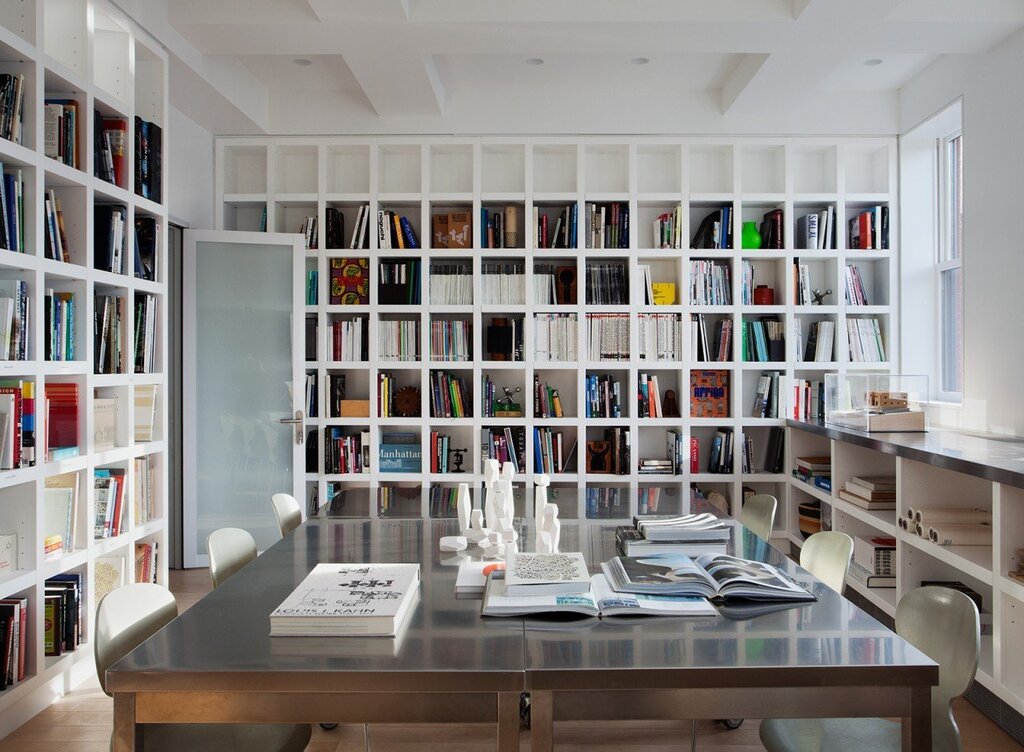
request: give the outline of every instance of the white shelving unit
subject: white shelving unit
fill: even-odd
[[[793,426],[789,430],[791,455],[831,455],[832,494],[813,487],[795,478],[790,478],[787,515],[794,530],[798,504],[810,495],[821,500],[831,513],[831,528],[855,536],[885,535],[897,539],[897,588],[868,588],[849,577],[846,586],[892,618],[900,598],[926,581],[960,581],[982,595],[983,610],[991,615],[992,634],[983,634],[977,681],[1019,713],[1024,711],[1024,663],[1015,649],[1024,636],[1024,585],[1008,576],[1019,565],[1024,516],[1024,488],[910,459]],[[979,507],[993,512],[992,545],[974,546],[940,546],[897,527],[896,521],[908,508]],[[866,511],[838,497],[837,490],[855,475],[895,475],[897,482],[897,509],[893,511]],[[804,541],[796,531],[789,536],[797,547]]]
[[[481,428],[523,425],[527,430],[527,470],[516,482],[533,483],[533,425],[561,430],[567,446],[580,442],[568,472],[553,475],[555,487],[687,489],[691,483],[726,494],[735,513],[744,488],[785,496],[787,475],[762,472],[770,428],[784,427],[793,379],[823,379],[824,372],[857,369],[889,371],[891,363],[849,363],[846,319],[865,314],[879,317],[888,354],[898,352],[896,317],[898,221],[895,138],[706,138],[582,137],[578,138],[340,137],[223,137],[216,142],[216,222],[218,229],[257,230],[265,207],[267,231],[296,232],[305,216],[317,216],[321,247],[308,251],[308,269],[319,273],[318,302],[304,313],[317,319],[322,355],[327,324],[335,317],[364,316],[370,331],[369,359],[366,363],[308,362],[306,371],[318,373],[322,406],[327,372],[345,372],[349,398],[370,399],[370,418],[317,418],[309,422],[321,431],[334,424],[370,432],[370,473],[338,476],[307,475],[322,504],[328,497],[328,482],[351,488],[450,486],[459,481],[481,482]],[[483,264],[503,261],[526,265],[525,304],[485,304],[477,284],[472,306],[430,306],[430,263],[464,263],[479,281]],[[637,418],[637,374],[658,374],[661,389],[675,389],[683,413],[688,413],[691,370],[723,370],[730,377],[730,412],[727,418]],[[416,250],[381,250],[372,224],[367,250],[346,249],[359,204],[368,204],[373,219],[378,209],[393,209],[408,217],[424,247]],[[627,313],[631,320],[630,359],[607,362],[588,360],[585,315],[597,311]],[[786,323],[787,361],[782,363],[743,363],[738,335],[743,320],[770,313]],[[540,312],[576,315],[579,362],[551,362],[534,359],[534,316]],[[676,361],[645,361],[638,358],[638,315],[669,312],[682,317],[682,358]],[[583,225],[587,202],[627,203],[630,217],[628,249],[588,249]],[[733,358],[726,363],[690,361],[689,319],[693,312],[734,321]],[[634,450],[628,475],[584,473],[584,444],[615,425],[629,429]],[[370,306],[328,306],[329,258],[368,258],[370,273]],[[380,306],[377,299],[378,263],[399,258],[421,261],[421,305]],[[624,262],[630,277],[629,305],[599,306],[585,304],[585,266],[607,260]],[[667,429],[700,439],[700,473],[655,476],[638,474],[639,457],[664,457]],[[713,259],[730,266],[732,306],[692,306],[689,299],[690,259]],[[473,390],[471,418],[429,418],[429,373],[440,368],[462,377]],[[396,318],[420,321],[422,361],[400,363],[380,361],[375,337],[377,321]],[[428,360],[430,321],[458,318],[472,322],[473,361],[439,364]],[[861,208],[883,204],[890,208],[890,251],[847,250],[845,244],[846,219]],[[377,450],[383,429],[418,432],[423,451],[423,473],[397,474],[378,471]],[[533,210],[560,209],[575,204],[580,221],[576,248],[539,249],[531,228]],[[380,418],[375,394],[378,374],[386,371],[421,390],[421,418]],[[576,267],[577,304],[534,306],[534,265],[546,263]],[[487,323],[497,315],[524,321],[524,361],[487,361],[484,346]],[[430,249],[430,232],[433,210],[465,209],[473,219],[473,247],[464,249]],[[835,362],[798,362],[792,332],[820,318],[836,322]],[[481,249],[480,211],[511,205],[519,209],[519,249]],[[794,247],[796,218],[830,206],[835,207],[836,250],[806,250]],[[585,381],[587,374],[612,374],[620,382],[622,418],[585,418]],[[707,214],[725,205],[733,208],[735,248],[721,250],[687,249],[698,224]],[[784,212],[783,250],[741,250],[741,220],[756,220],[775,207]],[[454,445],[468,448],[464,475],[430,475],[427,471],[430,430],[452,435]],[[500,386],[519,386],[523,418],[482,418],[481,383],[486,374]],[[758,376],[769,369],[781,371],[779,418],[750,418]],[[719,427],[735,430],[735,473],[705,473],[712,438]],[[776,306],[740,306],[742,263],[747,259],[755,266],[755,282],[775,287]],[[532,418],[534,375],[558,388],[567,418]],[[639,265],[651,265],[655,282],[675,282],[677,302],[669,306],[642,306]],[[794,260],[809,264],[813,286],[833,290],[824,306],[796,306]],[[654,248],[653,219],[681,207],[683,249]],[[857,308],[844,304],[845,264],[859,264],[876,306]],[[326,208],[339,208],[346,217],[344,249],[324,249]],[[740,434],[747,431],[754,439],[754,473],[742,473]],[[406,511],[425,516],[432,514],[426,493]],[[775,535],[786,537],[788,521],[781,518]],[[362,514],[384,514],[372,500]],[[583,501],[576,516],[589,514]],[[613,516],[629,516],[625,506]]]
[[[166,207],[132,192],[134,116],[161,126],[166,146],[168,67],[165,50],[105,0],[13,0],[0,4],[0,72],[25,75],[24,133],[20,144],[0,139],[0,161],[7,172],[21,171],[24,179],[25,253],[0,250],[0,278],[27,281],[30,303],[28,361],[0,361],[0,379],[35,383],[37,464],[0,473],[0,533],[18,533],[18,569],[0,574],[0,598],[27,596],[29,603],[26,679],[0,693],[0,736],[4,736],[95,670],[92,653],[95,560],[101,556],[122,556],[127,582],[134,580],[136,543],[149,542],[158,545],[157,581],[167,584],[166,528],[167,491],[166,418],[167,313]],[[158,251],[154,282],[134,277],[134,232],[127,231],[125,275],[94,269],[94,206],[111,203],[126,208],[128,229],[134,227],[134,217],[148,216],[158,222]],[[83,645],[58,657],[44,657],[43,594],[45,579],[62,572],[85,572]],[[75,548],[54,561],[44,559],[43,491],[48,477],[76,472],[79,490]],[[47,463],[42,450],[46,433],[45,388],[49,382],[75,382],[79,388],[79,456]],[[124,357],[127,373],[118,376],[94,374],[94,295],[117,295],[125,299]],[[128,121],[127,186],[115,186],[93,176],[94,111]],[[80,170],[44,156],[44,99],[58,96],[78,100]],[[44,297],[47,287],[76,293],[76,361],[55,362],[44,359]],[[93,539],[94,503],[93,472],[100,468],[122,468],[126,474],[126,526],[116,538]],[[134,310],[135,294],[154,295],[158,300],[156,354],[154,372],[133,374]],[[47,259],[44,244],[44,191],[53,189],[63,204],[71,264]],[[117,448],[98,451],[94,448],[93,401],[100,396],[118,398],[120,439]],[[151,384],[159,385],[154,441],[133,442],[135,388]],[[134,518],[134,459],[148,457],[155,474],[155,517],[141,523]],[[166,179],[160,194],[167,200]]]

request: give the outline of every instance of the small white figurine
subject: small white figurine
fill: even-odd
[[[560,535],[560,522],[558,518],[558,506],[548,504],[545,508],[544,512],[543,529],[550,537],[551,545],[551,553],[558,553],[559,549]]]
[[[469,542],[477,542],[486,537],[486,531],[484,528],[483,510],[476,509],[471,511],[470,516],[470,525],[469,529],[465,531],[465,536]]]
[[[545,530],[538,530],[535,537],[535,549],[536,553],[552,553],[550,534]]]
[[[460,533],[464,535],[470,527],[470,520],[472,509],[472,505],[468,483],[461,483],[458,485],[457,506],[457,512],[458,516]]]
[[[505,462],[501,468],[499,486],[503,488],[508,502],[505,511],[505,518],[507,529],[512,529],[514,517],[514,507],[513,480],[515,473],[515,466],[510,462]]]
[[[468,543],[466,537],[462,536],[445,536],[440,538],[439,545],[441,551],[461,551],[467,548]]]
[[[535,477],[535,491],[534,526],[535,530],[539,530],[543,519],[543,513],[544,509],[547,504],[547,489],[550,484],[550,477],[544,473]]]
[[[491,528],[495,527],[494,501],[493,496],[496,485],[500,472],[500,467],[497,459],[488,459],[484,461],[483,472],[483,477],[485,486],[484,493],[484,502],[483,507],[485,524]]]

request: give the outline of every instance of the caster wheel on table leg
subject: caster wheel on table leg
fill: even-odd
[[[744,719],[723,719],[719,721],[721,725],[725,728],[729,730],[734,730],[739,728],[743,724]]]
[[[528,693],[522,693],[520,699],[520,713],[521,721],[528,730],[531,726],[531,720],[530,697]]]
[[[333,730],[337,728],[339,724],[337,723],[320,723],[319,725],[323,730],[328,731]]]

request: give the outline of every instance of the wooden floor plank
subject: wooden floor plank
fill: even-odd
[[[91,679],[47,708],[0,742],[0,752],[109,752],[109,738],[112,725],[112,701],[102,693],[95,679]],[[689,724],[676,722],[637,723],[633,722],[581,723],[568,722],[555,724],[556,752],[586,752],[603,750],[621,752],[676,752],[688,748]],[[485,724],[435,725],[380,724],[369,727],[370,748],[375,752],[493,752],[495,748],[495,727]],[[964,749],[970,752],[1020,752],[1024,749],[969,703],[961,700],[954,704],[954,712],[961,729]],[[761,752],[757,720],[747,720],[738,730],[730,731],[711,721],[698,722],[698,746],[701,752]],[[315,725],[307,752],[365,752],[363,725],[349,724],[327,732]],[[170,572],[170,584],[182,612],[202,597],[211,589],[208,569]],[[530,752],[529,731],[523,730],[519,752]]]

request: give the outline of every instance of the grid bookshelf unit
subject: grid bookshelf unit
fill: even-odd
[[[37,455],[35,466],[0,471],[0,533],[18,533],[17,569],[0,573],[0,598],[27,597],[29,604],[26,677],[0,693],[0,736],[6,735],[74,685],[95,673],[92,639],[96,604],[93,596],[96,560],[100,557],[123,557],[126,583],[134,581],[135,543],[150,542],[158,545],[156,580],[167,585],[166,329],[167,297],[167,206],[135,194],[131,183],[134,172],[133,135],[135,115],[158,125],[164,132],[162,164],[166,165],[168,62],[164,49],[111,4],[101,0],[14,0],[0,4],[0,72],[25,75],[24,129],[20,144],[0,138],[0,161],[7,172],[21,171],[24,181],[24,252],[0,250],[0,279],[26,280],[30,302],[28,360],[0,360],[0,378],[35,383]],[[44,584],[47,577],[66,572],[84,572],[83,643],[77,650],[54,657],[44,656]],[[44,557],[44,491],[48,478],[75,472],[78,489],[75,548],[54,561]],[[47,462],[42,451],[46,431],[45,386],[55,381],[78,384],[78,456]],[[96,295],[115,295],[125,300],[123,374],[95,374],[93,319]],[[79,170],[44,154],[44,99],[58,96],[78,100]],[[48,288],[75,292],[76,360],[54,361],[44,358],[44,292]],[[125,519],[121,534],[113,538],[93,539],[95,501],[92,478],[97,468],[121,468],[126,472]],[[128,121],[124,186],[112,184],[94,176],[94,111]],[[125,274],[95,269],[94,208],[112,203],[126,211]],[[152,372],[134,374],[132,351],[135,329],[132,303],[139,294],[157,298],[156,347]],[[44,192],[52,189],[63,204],[71,263],[48,259],[45,248]],[[158,226],[154,281],[134,276],[134,218],[152,218]],[[115,449],[97,449],[94,440],[93,400],[103,397],[118,399],[118,441]],[[153,442],[134,442],[134,391],[141,385],[158,385]],[[134,516],[134,459],[149,457],[154,475],[154,516],[140,523]],[[166,170],[162,171],[161,197],[167,202]]]
[[[565,446],[579,442],[566,473],[552,473],[553,488],[623,489],[623,498],[634,499],[638,488],[719,490],[737,512],[744,487],[785,498],[787,475],[762,471],[770,428],[783,428],[791,409],[793,379],[823,379],[825,373],[853,370],[889,371],[894,363],[850,363],[846,335],[846,320],[864,314],[879,318],[887,353],[897,354],[898,230],[896,143],[894,138],[628,137],[221,137],[216,140],[215,223],[222,230],[259,230],[263,213],[267,232],[297,232],[305,216],[316,216],[321,243],[307,251],[307,269],[318,271],[318,300],[302,312],[319,323],[318,360],[307,362],[307,373],[317,373],[321,407],[328,373],[345,372],[350,398],[370,400],[369,417],[309,419],[307,429],[341,426],[370,435],[370,473],[338,475],[307,474],[308,491],[325,503],[330,483],[346,488],[402,487],[401,512],[383,509],[370,495],[359,511],[370,516],[433,516],[428,489],[464,482],[481,485],[481,429],[507,426],[526,429],[526,469],[514,482],[530,486],[534,480],[533,426],[562,431]],[[737,337],[743,320],[769,314],[785,323],[786,362],[744,363]],[[629,428],[634,451],[625,476],[585,472],[584,443],[613,427]],[[370,305],[328,306],[329,258],[368,258]],[[694,312],[734,322],[732,358],[724,362],[696,362],[690,359],[690,317]],[[586,321],[589,313],[625,313],[629,322],[629,359],[609,361],[589,357]],[[628,248],[590,249],[585,228],[586,205],[592,202],[627,204],[629,213]],[[690,418],[688,397],[691,370],[722,370],[730,376],[728,418]],[[680,316],[683,341],[676,360],[640,360],[638,317],[654,313]],[[576,317],[576,362],[543,361],[535,356],[536,316],[554,313]],[[334,318],[364,317],[370,332],[368,361],[340,363],[325,359],[325,328]],[[378,264],[398,258],[420,261],[421,304],[379,305]],[[693,306],[689,297],[690,260],[707,259],[729,266],[732,302],[729,306]],[[700,441],[700,472],[671,475],[639,474],[639,457],[663,458],[668,429]],[[430,373],[441,369],[464,378],[472,394],[472,411],[466,418],[430,418]],[[889,206],[890,249],[866,251],[845,248],[846,220],[864,207]],[[587,305],[584,290],[587,264],[623,263],[629,278],[628,304],[614,306]],[[390,318],[419,321],[421,361],[387,362],[378,357],[377,323]],[[472,360],[461,362],[430,361],[430,321],[461,320],[472,322]],[[473,270],[473,303],[430,305],[431,264],[464,264]],[[517,263],[525,268],[525,296],[520,304],[483,301],[480,280],[485,263]],[[423,467],[416,473],[380,472],[378,446],[385,430],[416,434],[422,447]],[[752,473],[742,473],[740,441],[734,441],[733,473],[706,473],[710,441],[719,427],[750,434],[755,442]],[[577,302],[563,305],[534,304],[537,263],[571,267],[577,272]],[[397,383],[421,389],[421,417],[381,418],[375,389],[380,372],[393,373]],[[835,359],[829,362],[798,362],[793,330],[823,319],[836,323]],[[682,418],[638,418],[637,381],[639,373],[658,374],[661,389],[676,390]],[[471,248],[431,248],[431,215],[452,210],[468,211],[474,227]],[[837,240],[833,250],[806,250],[795,245],[797,217],[833,206]],[[585,418],[586,376],[612,374],[621,389],[621,418]],[[690,240],[704,216],[723,206],[731,206],[735,220],[732,249],[690,249]],[[523,360],[488,360],[485,329],[496,316],[523,323]],[[740,220],[757,220],[776,207],[783,210],[783,249],[742,250]],[[377,246],[376,210],[389,208],[407,217],[421,241],[419,249],[383,250]],[[578,211],[577,242],[570,248],[539,248],[532,214],[549,215],[549,235],[558,214],[568,205]],[[517,208],[516,248],[482,248],[480,209]],[[501,386],[519,387],[524,417],[482,417],[481,393],[484,376]],[[468,448],[463,474],[428,472],[430,430],[450,435],[454,446]],[[749,418],[760,373],[780,371],[779,418]],[[558,388],[566,418],[533,417],[534,375]],[[807,263],[813,286],[833,290],[823,306],[797,305],[793,263]],[[774,306],[741,305],[742,262],[753,264],[756,283],[775,287]],[[651,266],[653,281],[676,283],[674,305],[644,305],[640,266]],[[875,305],[854,308],[844,302],[846,264],[859,266]],[[682,249],[655,248],[654,219],[679,209]],[[344,249],[325,249],[323,228],[328,207],[339,209],[346,217]],[[367,249],[349,250],[349,235],[360,204],[369,204],[371,220]],[[587,517],[586,503],[582,501],[564,517]],[[787,519],[779,519],[775,536],[787,537]]]

